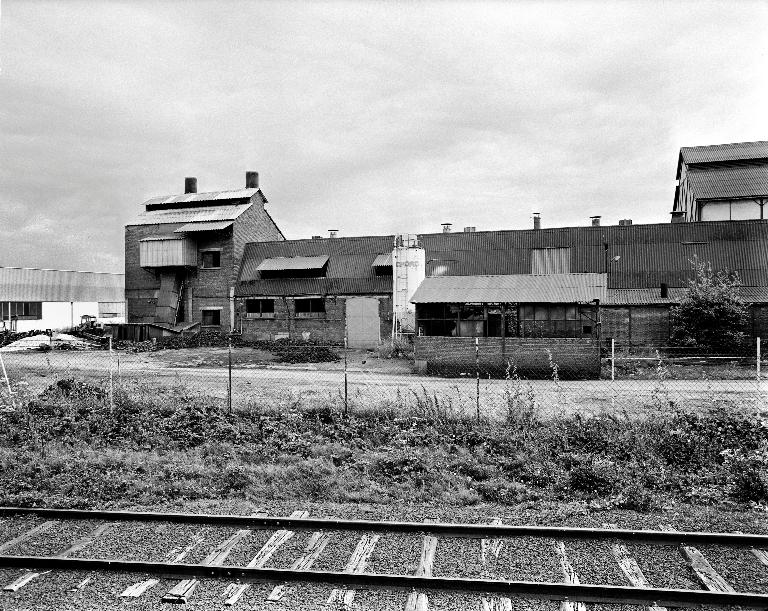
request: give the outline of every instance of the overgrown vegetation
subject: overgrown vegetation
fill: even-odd
[[[346,414],[332,401],[307,406],[293,396],[278,405],[254,405],[229,413],[221,400],[186,393],[181,389],[162,391],[132,387],[117,389],[111,402],[107,390],[72,380],[61,380],[36,397],[28,397],[18,409],[0,413],[0,503],[7,505],[92,506],[151,505],[179,500],[229,497],[251,499],[291,499],[384,503],[400,500],[468,505],[483,501],[512,504],[538,500],[583,501],[596,508],[652,509],[676,501],[700,503],[768,503],[768,427],[755,415],[716,404],[695,413],[667,408],[642,419],[612,415],[539,418],[530,385],[509,370],[506,420],[490,421],[452,411],[436,397],[418,396],[408,409],[403,402],[384,403],[373,409],[355,409]]]
[[[738,273],[725,270],[714,271],[710,263],[705,263],[695,258],[692,262],[695,277],[689,281],[685,296],[679,305],[672,308],[672,341],[678,345],[696,347],[719,352],[733,351],[742,348],[746,338],[745,330],[748,322],[748,309],[738,293],[741,283]]]

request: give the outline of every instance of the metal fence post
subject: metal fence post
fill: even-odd
[[[231,336],[228,340],[228,410],[231,415],[232,412],[232,343]]]
[[[611,380],[614,381],[615,379],[615,339],[611,337]]]
[[[347,356],[348,342],[346,333],[345,331],[344,342],[344,414],[347,415],[348,411],[348,383],[347,360]]]
[[[479,423],[480,417],[480,383],[479,360],[479,339],[477,336],[475,339],[476,373],[476,418]]]
[[[2,368],[3,375],[5,379],[10,399],[14,410],[16,409],[15,402],[11,388],[11,387],[7,373],[2,356],[2,353],[0,353],[0,365]]]
[[[108,341],[109,345],[109,387],[110,407],[111,411],[114,411],[114,398],[113,375],[113,352],[112,337],[110,336]]]

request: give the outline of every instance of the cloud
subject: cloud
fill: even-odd
[[[181,192],[184,176],[197,175],[201,191],[242,186],[246,170],[257,169],[274,218],[288,237],[306,237],[338,226],[344,235],[437,230],[441,221],[487,229],[529,226],[531,210],[542,211],[544,225],[586,224],[589,214],[603,214],[607,223],[628,217],[638,222],[665,222],[671,207],[677,151],[685,145],[768,139],[768,117],[765,113],[768,8],[762,3],[431,3],[272,3],[10,2],[4,3],[0,87],[0,264],[121,270],[123,227],[146,197]]]

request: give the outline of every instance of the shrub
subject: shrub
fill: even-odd
[[[759,448],[747,453],[742,450],[726,450],[722,452],[726,477],[732,499],[743,502],[760,502],[768,500],[768,444],[764,444]]]

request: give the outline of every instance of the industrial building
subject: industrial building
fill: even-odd
[[[678,183],[675,193],[672,221],[702,221],[764,219],[764,204],[768,199],[768,141],[749,142],[706,146],[684,147],[680,149],[676,176]]]
[[[8,267],[0,267],[0,330],[23,332],[38,330],[62,330],[71,328],[80,324],[83,316],[94,317],[98,323],[105,324],[123,323],[125,319],[124,276],[120,274]]]
[[[128,323],[115,330],[119,338],[138,340],[190,331],[211,330],[227,332],[233,329],[234,289],[246,243],[264,240],[283,240],[284,236],[265,208],[267,200],[259,187],[257,172],[247,172],[244,189],[198,193],[196,177],[185,179],[185,194],[157,197],[144,202],[139,213],[125,228],[125,294],[128,310]]]
[[[395,235],[265,242],[247,245],[236,291],[236,328],[247,336],[262,338],[300,337],[339,342],[346,336],[352,345],[373,345],[402,331],[422,337],[542,337],[599,340],[614,338],[621,343],[639,345],[667,343],[670,330],[669,308],[680,299],[691,275],[694,257],[741,274],[743,299],[752,304],[751,332],[757,336],[768,331],[768,221],[728,221],[685,223],[600,225],[596,216],[588,226],[544,229],[537,218],[535,228],[524,230],[443,232],[413,236],[406,250],[421,254],[398,255],[403,238]],[[415,321],[400,323],[394,305],[398,291],[398,275],[406,270],[411,275],[407,287],[400,281],[415,312]]]

